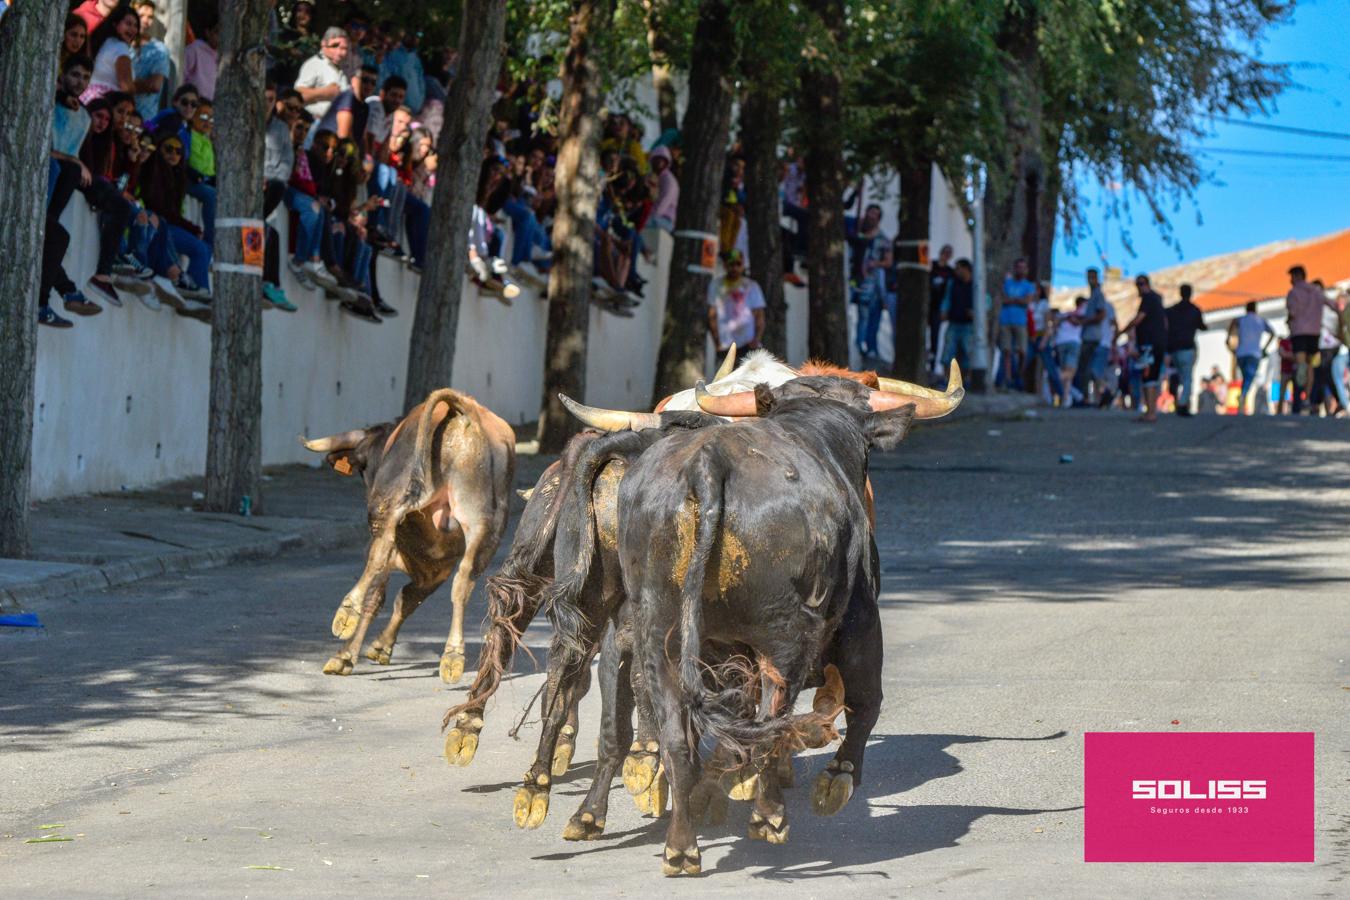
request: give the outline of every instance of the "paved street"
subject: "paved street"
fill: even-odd
[[[1348,716],[1350,473],[1346,422],[1201,418],[1144,428],[1114,414],[1045,414],[1024,421],[969,420],[919,429],[896,453],[872,460],[883,562],[886,704],[868,753],[868,780],[836,819],[812,817],[805,787],[827,756],[798,758],[789,844],[775,847],[743,837],[748,805],[734,803],[726,826],[703,833],[705,875],[696,882],[666,881],[658,870],[664,824],[641,818],[617,782],[604,839],[571,844],[559,837],[591,774],[598,697],[587,697],[576,765],[555,791],[549,819],[539,831],[519,832],[510,821],[514,788],[532,756],[533,719],[514,741],[506,734],[541,681],[526,659],[497,696],[473,766],[454,770],[441,759],[440,715],[465,689],[441,685],[435,666],[449,623],[448,591],[440,591],[406,626],[390,667],[363,663],[348,679],[319,674],[337,643],[327,634],[333,610],[360,570],[359,550],[309,551],[34,603],[47,629],[0,634],[0,896],[524,896],[703,893],[1006,896],[1344,896],[1350,870]],[[1312,730],[1317,732],[1317,863],[1300,865],[1087,865],[1082,863],[1082,733],[1091,730]],[[528,643],[542,649],[548,631],[533,628]],[[25,844],[47,834],[73,841]]]

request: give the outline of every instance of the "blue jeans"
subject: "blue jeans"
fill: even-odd
[[[420,267],[424,265],[428,236],[430,208],[427,204],[416,197],[410,195],[406,197],[405,212],[405,224],[408,241],[408,249],[414,264]]]
[[[192,279],[199,287],[208,290],[210,268],[212,253],[210,246],[184,229],[170,223],[164,223],[167,231],[173,250],[173,258],[176,263],[180,254],[187,255],[189,259],[188,272]]]
[[[389,202],[389,207],[379,206],[371,212],[369,218],[371,224],[390,233],[390,237],[397,241],[400,237],[398,233],[399,224],[403,221],[406,190],[398,178],[397,173],[393,168],[385,164],[377,164],[371,182],[373,192]]]
[[[1260,356],[1249,356],[1245,355],[1237,357],[1238,366],[1242,379],[1241,398],[1245,399],[1255,379],[1261,360]]]
[[[973,323],[955,323],[948,321],[941,361],[943,368],[948,367],[954,358],[965,368],[970,369],[973,350]]]
[[[1189,410],[1191,404],[1194,369],[1197,351],[1193,348],[1190,349],[1178,350],[1172,353],[1173,362],[1176,368],[1179,384],[1177,400],[1178,408]]]
[[[1063,385],[1053,347],[1047,338],[1044,342],[1035,344],[1035,358],[1039,361],[1047,376],[1049,387],[1053,397],[1063,397]]]
[[[876,279],[876,284],[869,284],[863,293],[863,303],[859,311],[859,334],[858,341],[861,351],[868,355],[879,356],[879,349],[877,344],[883,309],[889,315],[893,332],[896,326],[897,299],[895,294],[884,290],[884,274],[877,270],[873,275]]]
[[[285,202],[287,207],[298,215],[299,223],[299,233],[296,238],[296,251],[294,259],[297,263],[303,264],[317,258],[322,244],[324,218],[323,209],[317,200],[293,187],[287,187]]]
[[[1350,409],[1350,400],[1345,383],[1346,370],[1350,365],[1350,355],[1342,351],[1333,357],[1330,368],[1330,375],[1333,388],[1342,409]]]
[[[515,266],[529,260],[535,247],[551,252],[549,237],[538,221],[533,209],[527,204],[512,197],[504,203],[503,210],[511,220],[513,231],[513,241],[510,264]]]
[[[202,206],[202,219],[203,241],[209,245],[214,247],[214,230],[217,206],[217,193],[215,188],[202,182],[189,184],[187,194],[201,202]]]

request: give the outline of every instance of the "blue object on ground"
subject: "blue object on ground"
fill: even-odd
[[[18,627],[25,628],[40,628],[44,627],[35,613],[27,612],[9,615],[0,615],[0,626]]]

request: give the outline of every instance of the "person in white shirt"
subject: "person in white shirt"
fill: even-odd
[[[1056,317],[1055,334],[1055,347],[1060,369],[1060,378],[1063,389],[1061,395],[1061,408],[1068,408],[1071,404],[1072,381],[1078,367],[1082,341],[1084,313],[1089,299],[1081,295],[1075,298],[1075,308],[1073,312],[1060,314]]]
[[[344,92],[350,90],[350,81],[341,66],[351,49],[347,33],[340,28],[333,27],[326,30],[321,41],[319,53],[304,62],[294,84],[294,88],[300,93],[308,111],[317,120],[322,119],[334,99]]]
[[[759,347],[765,328],[765,300],[761,287],[752,279],[745,275],[745,258],[739,250],[729,250],[723,256],[725,274],[723,278],[713,280],[710,286],[708,315],[710,333],[719,351],[725,351],[734,343],[737,348],[737,361],[743,354]]]
[[[89,47],[94,63],[90,84],[80,99],[86,105],[95,99],[111,92],[118,91],[135,95],[132,46],[138,38],[140,27],[139,16],[132,8],[125,7],[106,18],[92,33],[89,40]]]
[[[1240,406],[1245,410],[1247,395],[1254,382],[1260,362],[1267,354],[1271,345],[1278,337],[1272,325],[1256,312],[1257,303],[1249,301],[1244,315],[1230,323],[1228,343],[1234,353],[1242,379]],[[1262,337],[1266,338],[1263,346]]]

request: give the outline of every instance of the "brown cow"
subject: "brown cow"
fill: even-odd
[[[510,425],[469,396],[450,389],[438,389],[397,423],[388,423],[302,443],[310,450],[327,454],[326,461],[342,474],[360,473],[366,485],[371,538],[364,573],[344,598],[332,621],[333,635],[348,644],[324,665],[324,674],[350,675],[368,628],[385,601],[387,581],[394,569],[409,574],[412,582],[400,589],[390,623],[366,651],[366,658],[387,666],[402,622],[452,574],[453,621],[440,663],[440,677],[449,684],[459,680],[464,670],[463,614],[475,582],[494,554],[506,529],[515,464],[515,435]]]

